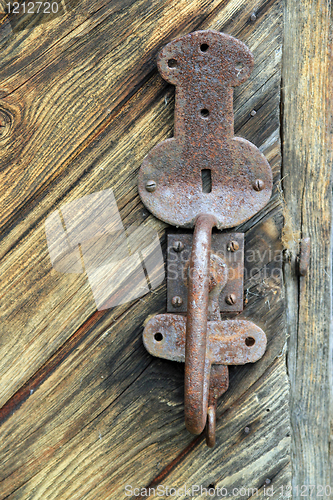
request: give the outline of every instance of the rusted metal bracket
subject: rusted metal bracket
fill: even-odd
[[[161,74],[167,81],[176,85],[175,120],[175,136],[155,146],[145,158],[139,172],[139,193],[146,207],[158,218],[178,227],[194,227],[194,235],[175,235],[169,237],[168,286],[168,310],[173,313],[155,316],[146,325],[143,335],[145,346],[152,355],[185,362],[185,423],[191,433],[200,434],[206,426],[207,446],[215,446],[216,399],[228,389],[228,365],[255,362],[265,353],[266,334],[251,321],[237,320],[221,321],[220,311],[238,312],[243,310],[243,267],[244,263],[243,236],[239,233],[212,234],[213,228],[223,229],[233,227],[250,218],[267,204],[272,191],[272,174],[269,164],[257,148],[245,139],[234,137],[233,114],[233,88],[247,79],[253,66],[253,56],[245,45],[233,37],[211,30],[195,32],[175,40],[164,47],[158,57],[158,66]],[[177,280],[171,280],[171,259],[175,265]],[[229,262],[226,256],[231,253],[235,254],[234,262]],[[191,248],[189,261],[181,258]],[[178,254],[174,260],[171,253]]]
[[[218,292],[218,306],[221,312],[225,313],[240,312],[243,310],[244,293],[243,288],[244,262],[244,233],[223,233],[219,232],[212,235],[211,250],[211,272],[215,275],[218,273],[221,262],[221,258],[227,270],[227,279],[225,284]],[[193,234],[181,234],[168,234],[167,241],[167,312],[174,313],[187,313],[189,260],[191,255]]]

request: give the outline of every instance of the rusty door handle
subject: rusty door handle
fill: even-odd
[[[208,402],[210,368],[206,359],[209,294],[209,277],[212,228],[216,225],[216,218],[210,215],[200,215],[196,220],[191,257],[189,267],[188,297],[186,331],[185,364],[185,421],[187,429],[194,434],[200,434],[206,425]]]
[[[200,434],[206,425],[206,438],[208,446],[215,446],[216,399],[228,389],[228,365],[255,362],[265,353],[266,337],[263,331],[250,321],[238,320],[221,321],[220,311],[239,312],[243,310],[243,234],[237,233],[212,233],[212,228],[223,229],[233,227],[250,218],[267,204],[272,192],[272,173],[268,162],[256,147],[245,139],[234,137],[233,114],[233,88],[247,79],[253,66],[253,55],[241,41],[210,29],[189,34],[170,42],[161,51],[158,57],[158,67],[163,77],[176,86],[175,115],[175,136],[155,146],[145,158],[139,171],[139,193],[146,207],[157,217],[170,224],[187,228],[194,227],[193,239],[187,234],[170,235],[168,247],[174,252],[179,270],[187,270],[188,280],[168,281],[168,314],[157,315],[148,322],[143,333],[144,344],[152,355],[185,362],[185,420],[187,429],[194,434]],[[191,250],[189,263],[179,257],[182,251]],[[228,263],[227,254],[234,251],[235,260]]]

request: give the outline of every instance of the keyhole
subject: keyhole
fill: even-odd
[[[209,169],[202,169],[201,172],[202,185],[202,189],[203,193],[211,193],[212,189],[211,170]]]

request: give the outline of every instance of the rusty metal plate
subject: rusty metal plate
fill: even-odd
[[[220,312],[241,312],[243,309],[243,296],[244,292],[243,287],[244,265],[244,233],[214,233],[212,236],[212,253],[222,258],[228,266],[228,279],[220,294],[219,302]],[[188,298],[187,280],[189,261],[191,255],[193,236],[192,234],[176,234],[170,233],[167,237],[167,311],[173,313],[187,312],[187,296]],[[232,296],[232,300],[227,300]]]
[[[253,363],[259,360],[265,352],[267,340],[264,331],[253,323],[245,320],[227,320],[223,321],[208,321],[207,360],[212,364],[235,365],[240,365],[248,363]],[[181,315],[167,314],[160,314],[149,320],[144,330],[143,337],[144,344],[149,353],[157,357],[185,363],[186,317]]]
[[[139,193],[146,207],[158,218],[170,224],[185,227],[193,227],[198,214],[214,215],[219,229],[233,227],[247,220],[266,205],[271,195],[272,185],[272,174],[269,164],[258,148],[245,139],[234,137],[233,98],[233,89],[248,78],[253,66],[253,56],[244,43],[230,36],[211,30],[195,32],[174,40],[164,47],[158,57],[158,67],[163,78],[176,86],[174,137],[166,140],[154,147],[144,159],[139,174]]]

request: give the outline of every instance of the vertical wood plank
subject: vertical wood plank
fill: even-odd
[[[331,392],[330,353],[331,335],[330,331],[331,319],[331,181],[332,149],[330,141],[329,124],[332,107],[330,101],[329,57],[331,6],[331,0],[287,0],[285,4],[285,19],[283,69],[283,186],[286,208],[284,243],[287,249],[285,272],[289,334],[288,364],[291,388],[292,455],[294,498],[299,498],[296,487],[305,484],[330,485],[330,402]],[[303,237],[311,237],[311,255],[309,271],[305,277],[298,276],[296,268],[299,239]]]

